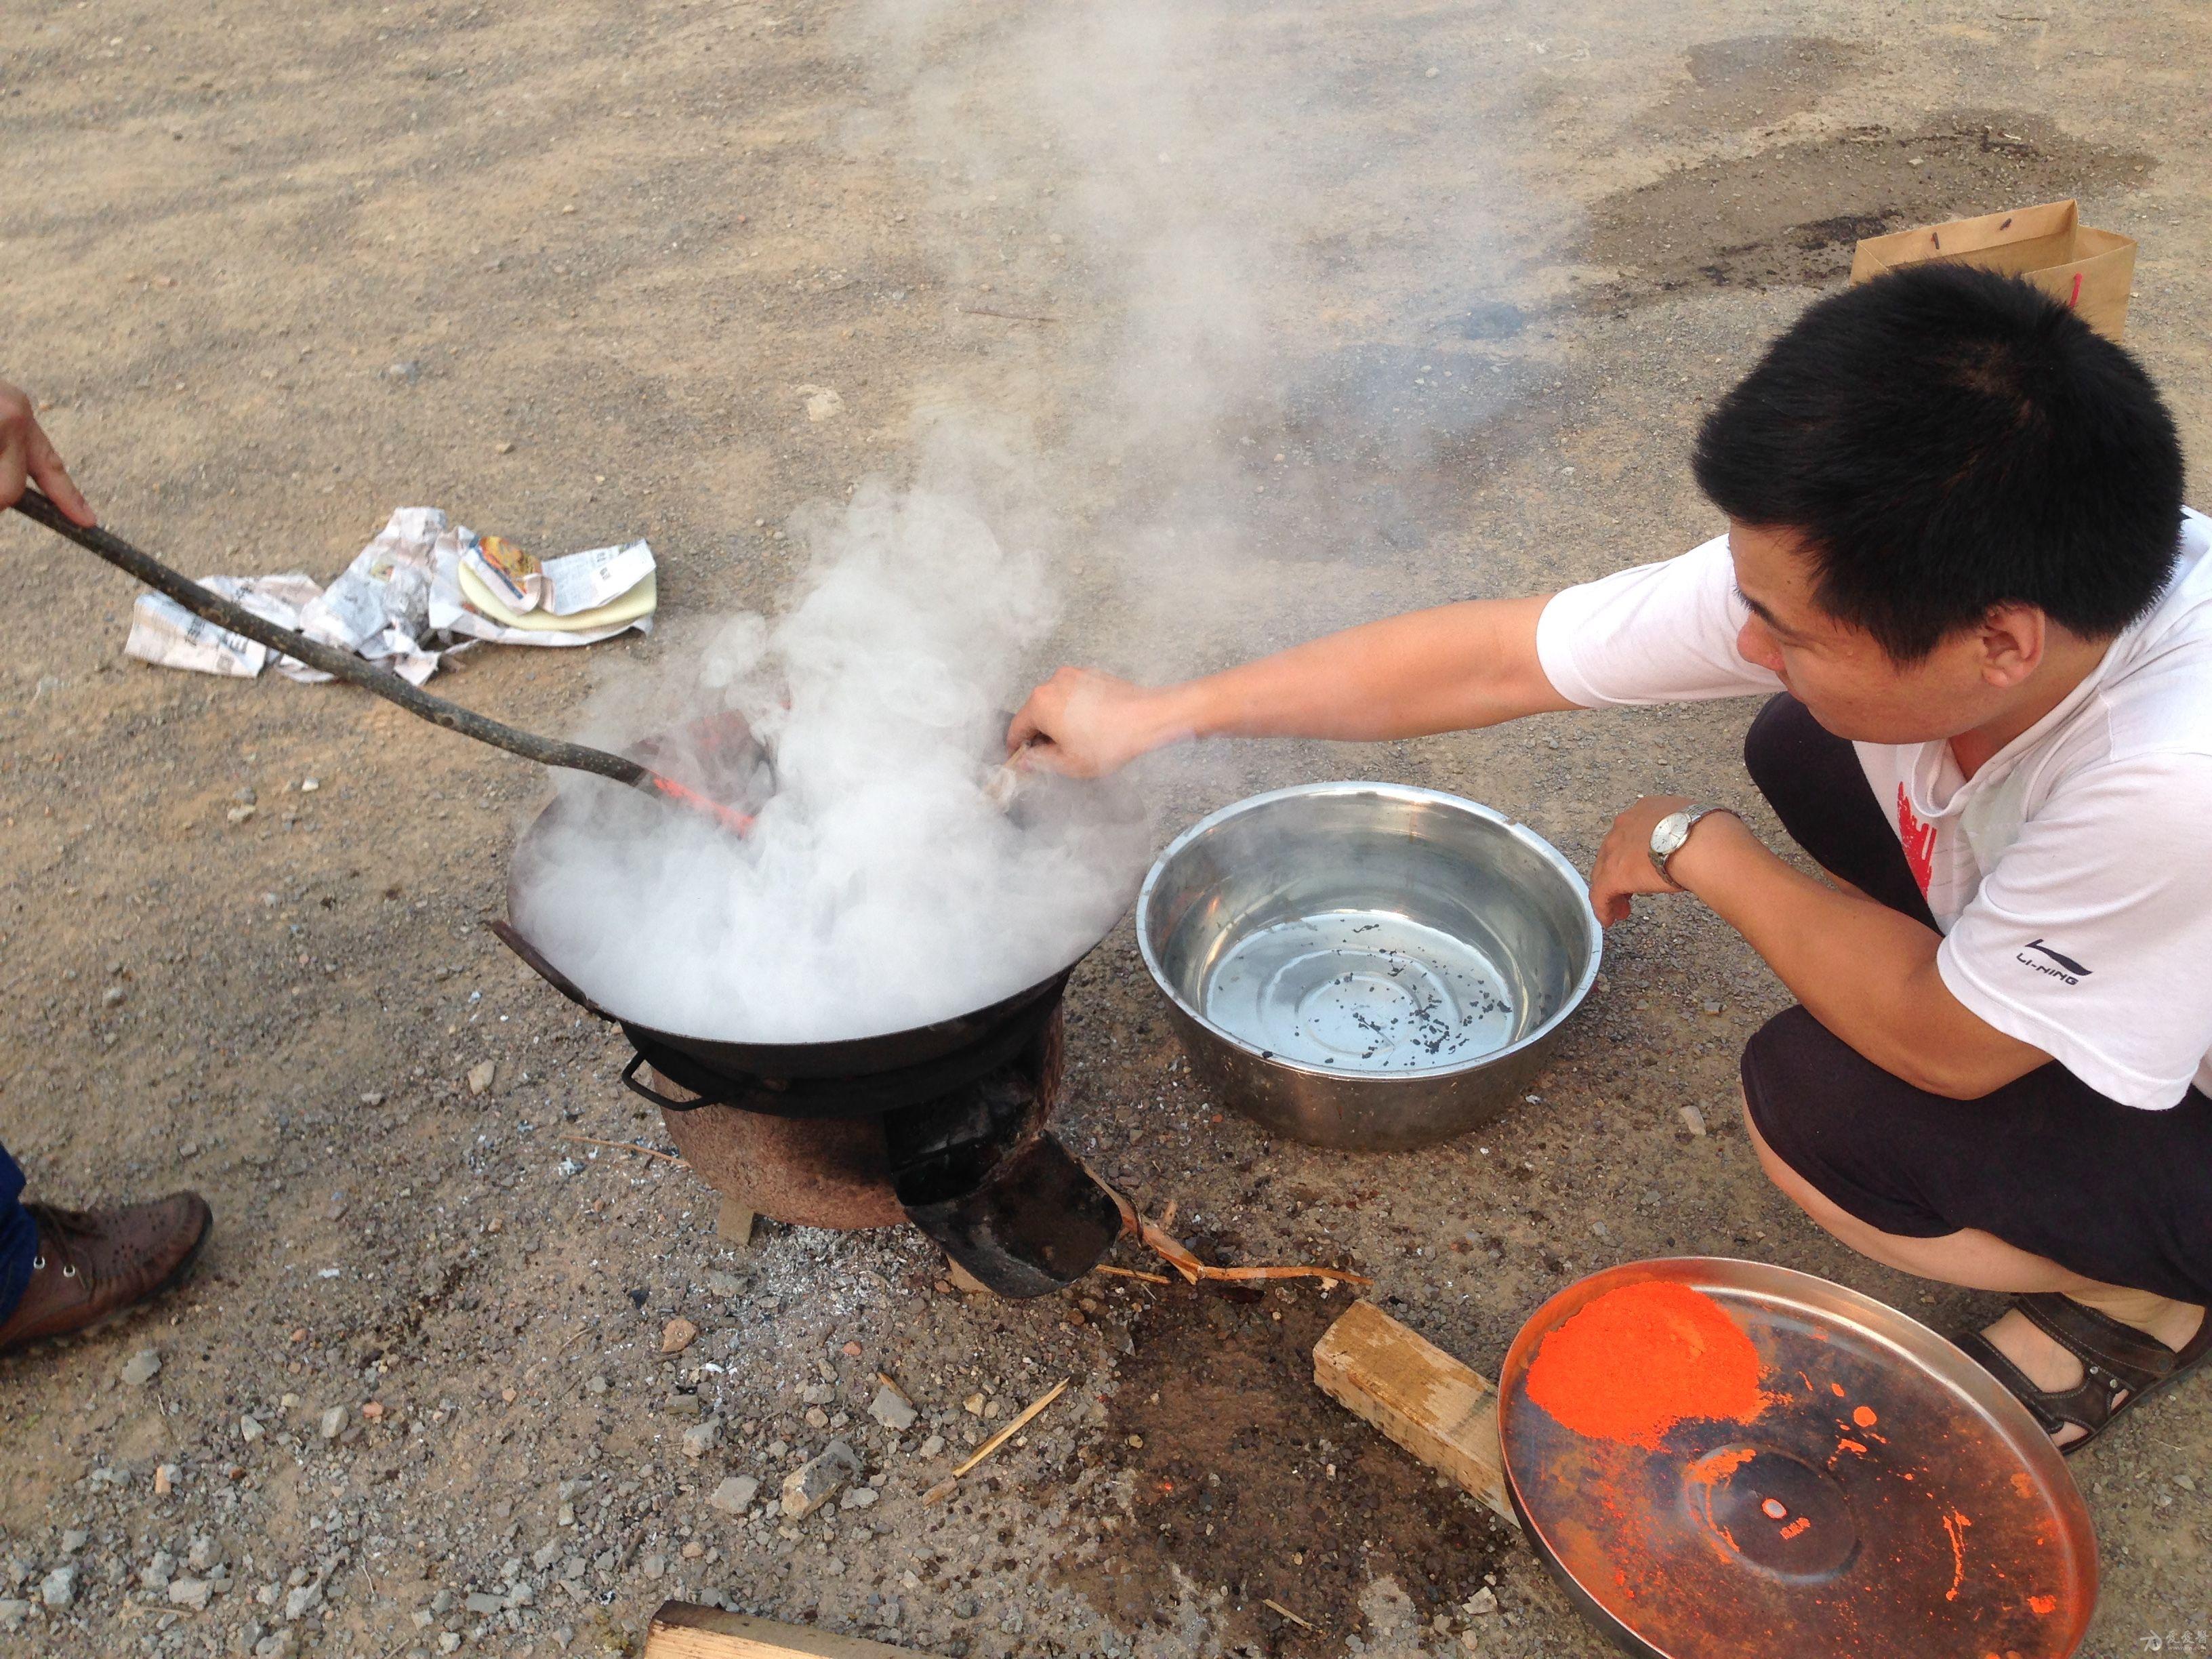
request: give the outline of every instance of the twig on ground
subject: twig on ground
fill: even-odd
[[[1064,1377],[983,1443],[973,1455],[954,1469],[951,1476],[929,1490],[924,1496],[925,1504],[933,1504],[949,1496],[960,1479],[990,1456],[1060,1396],[1072,1379]]]
[[[1263,1598],[1263,1605],[1299,1627],[1310,1631],[1316,1629],[1313,1625],[1279,1603],[1269,1598]]]
[[[682,1167],[689,1168],[688,1161],[679,1156],[635,1143],[601,1139],[574,1133],[563,1133],[558,1137],[561,1140],[611,1149],[634,1152]]]
[[[1060,320],[1056,316],[1045,314],[1016,313],[989,308],[962,307],[963,314],[988,317],[1034,323],[1055,323]]]
[[[1171,1284],[1173,1280],[1164,1275],[1109,1265],[1099,1265],[1093,1271],[1104,1274],[1128,1278],[1151,1284],[1164,1285]]]

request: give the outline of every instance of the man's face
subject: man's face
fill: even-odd
[[[1946,638],[1926,659],[1900,665],[1869,634],[1832,618],[1814,601],[1814,573],[1791,531],[1730,523],[1729,542],[1737,586],[1752,611],[1737,639],[1745,659],[1773,671],[1826,730],[1848,739],[1881,744],[1909,744],[1949,738],[1979,726],[2002,710],[2006,696],[1986,678],[1984,643],[1976,629],[1963,630]]]

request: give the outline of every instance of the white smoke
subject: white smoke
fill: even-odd
[[[1064,969],[1105,933],[1128,902],[1147,848],[1146,825],[1116,787],[1030,777],[1009,814],[983,793],[1003,757],[1001,733],[1054,616],[1043,567],[1033,551],[1005,544],[959,499],[870,479],[842,509],[823,504],[798,521],[811,561],[790,609],[775,619],[747,615],[726,622],[685,672],[610,689],[626,723],[670,721],[679,735],[652,763],[757,813],[746,836],[592,781],[573,786],[554,826],[537,844],[516,921],[532,942],[601,1006],[659,1029],[724,1040],[781,1044],[848,1039],[924,1025],[987,1006]],[[772,777],[733,775],[700,730],[726,712],[740,715],[771,757]]]

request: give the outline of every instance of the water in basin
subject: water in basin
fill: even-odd
[[[1399,1073],[1459,1065],[1508,1045],[1515,1036],[1516,1015],[1499,971],[1482,951],[1462,939],[1388,911],[1347,909],[1286,921],[1243,935],[1213,963],[1203,983],[1202,1010],[1212,1024],[1278,1058],[1351,1071]]]

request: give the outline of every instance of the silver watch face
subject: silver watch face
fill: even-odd
[[[1664,817],[1655,825],[1650,842],[1650,854],[1664,872],[1665,862],[1686,841],[1691,823],[1691,813],[1686,810],[1679,810]]]

